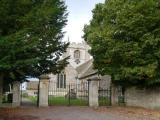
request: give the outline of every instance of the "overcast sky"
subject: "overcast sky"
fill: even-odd
[[[72,42],[82,42],[82,38],[81,38],[83,34],[83,33],[82,29],[83,31],[84,24],[88,24],[90,20],[92,17],[92,11],[97,3],[104,3],[105,0],[65,0],[66,4],[68,7],[69,16],[68,17],[68,23],[66,27],[65,26],[64,31],[66,31],[66,33],[64,39],[65,41],[68,40],[68,36],[69,37],[69,41]]]

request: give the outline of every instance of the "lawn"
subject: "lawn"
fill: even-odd
[[[50,96],[49,99],[49,105],[66,105],[79,106],[87,106],[88,104],[88,100],[80,99],[72,99],[68,100],[70,99],[63,97],[56,97]]]
[[[24,97],[30,100],[31,101],[33,102],[31,103],[37,104],[37,96],[26,96],[28,97]]]
[[[80,99],[70,99],[70,102],[68,98],[63,97],[59,97],[55,96],[57,97],[51,96],[49,96],[49,100],[48,101],[50,106],[54,105],[59,106],[64,106],[62,105],[67,106],[67,105],[70,106],[68,105],[77,106],[88,106],[88,100]],[[109,106],[110,105],[110,101],[109,98],[104,97],[100,97],[99,100],[99,105],[102,106]],[[29,96],[26,98],[30,99],[33,103],[37,104],[37,97]]]

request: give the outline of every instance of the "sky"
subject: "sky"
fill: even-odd
[[[78,43],[83,41],[82,37],[83,35],[83,28],[85,24],[88,24],[92,17],[92,11],[97,3],[104,3],[105,0],[65,0],[67,7],[69,13],[67,26],[64,29],[64,30],[66,33],[64,39],[64,41],[67,41],[69,37],[69,41],[72,42],[76,42]]]

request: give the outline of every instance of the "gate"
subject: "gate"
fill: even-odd
[[[98,92],[98,96],[99,106],[111,106],[111,88],[106,89],[104,88],[99,88]]]
[[[88,93],[89,95],[88,86],[88,82],[80,83],[81,84],[71,83],[66,84],[68,83],[66,83],[62,84],[62,85],[57,82],[51,81],[50,80],[49,87],[49,91],[48,102],[50,106],[55,105],[62,105],[71,106],[69,105],[78,106],[87,106],[88,104]]]
[[[121,105],[125,105],[125,88],[121,86],[118,86],[118,104]]]
[[[23,85],[21,84],[21,106],[28,106],[26,107],[33,106],[37,106],[38,108],[39,98],[39,81],[29,81],[31,82],[27,82],[27,89],[26,87],[27,92],[23,90],[22,89],[23,89]]]

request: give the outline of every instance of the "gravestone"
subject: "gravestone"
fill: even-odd
[[[70,90],[65,96],[65,98],[70,99],[76,99],[77,98],[76,91],[74,89],[70,89]]]

